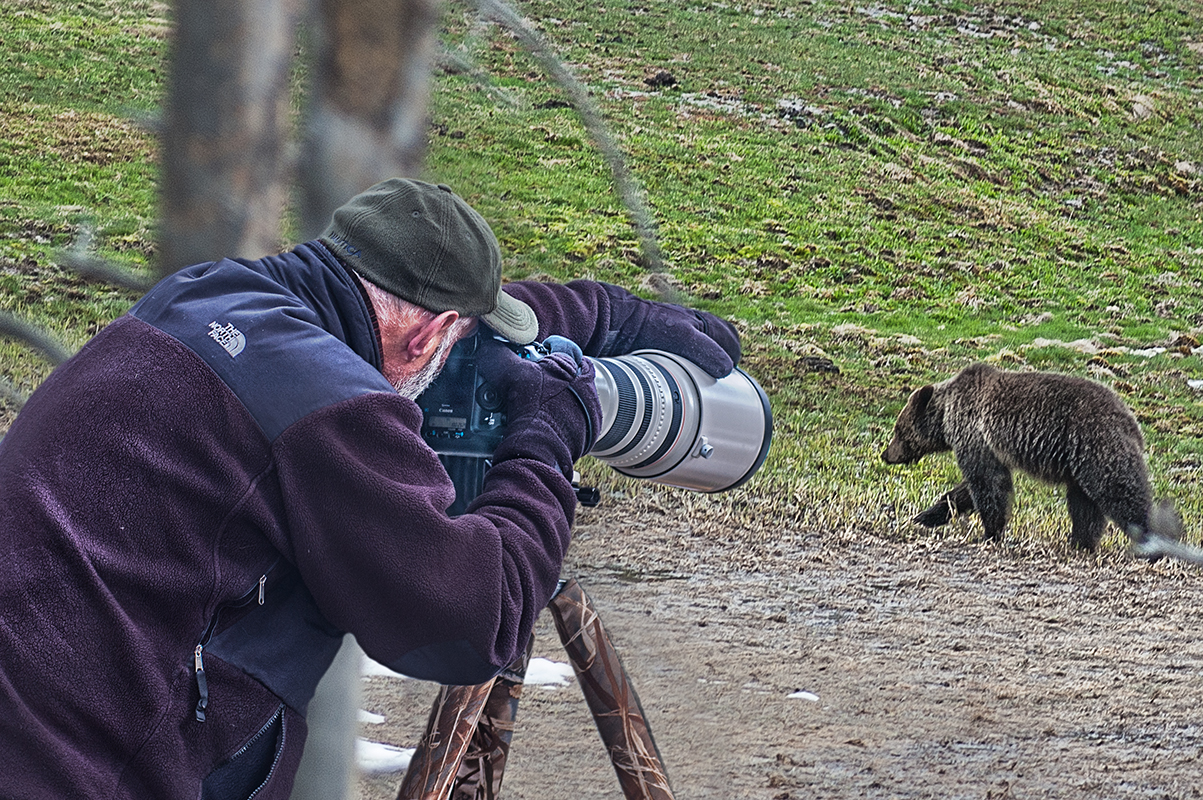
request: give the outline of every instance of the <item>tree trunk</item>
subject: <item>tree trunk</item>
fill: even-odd
[[[307,239],[323,232],[334,210],[355,194],[384,179],[400,176],[417,177],[425,154],[430,71],[437,43],[436,27],[441,11],[440,0],[327,0],[320,5],[319,51],[311,90],[304,155],[300,172],[302,231]]]
[[[318,51],[310,90],[304,146],[298,177],[302,239],[315,238],[326,228],[335,209],[359,192],[389,177],[418,175],[425,153],[430,71],[436,44],[436,27],[441,9],[440,0],[320,0],[317,29]],[[350,636],[319,686],[310,713],[311,734],[291,800],[342,800],[353,786],[354,762],[346,756],[354,753],[362,652]]]
[[[301,0],[179,0],[163,136],[162,213],[158,265],[163,275],[191,264],[228,256],[260,257],[277,251],[281,243],[280,225],[287,194],[285,156],[288,139],[290,71]]]

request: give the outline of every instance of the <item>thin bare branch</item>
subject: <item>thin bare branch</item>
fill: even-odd
[[[1188,563],[1203,565],[1203,548],[1179,541],[1159,536],[1150,536],[1147,540],[1133,547],[1135,554],[1142,558],[1151,559],[1167,557]]]
[[[14,384],[6,378],[0,375],[0,399],[6,400],[12,405],[19,410],[27,400],[27,396]],[[0,433],[0,438],[2,438],[3,433]]]
[[[66,360],[71,354],[67,347],[53,337],[50,333],[7,312],[0,311],[0,335],[22,342],[32,347],[44,356],[47,360],[56,365]]]
[[[624,155],[612,136],[602,117],[600,109],[586,88],[556,54],[544,36],[506,0],[476,0],[481,15],[493,20],[515,35],[569,97],[587,131],[601,152],[611,170],[619,197],[627,209],[639,239],[645,268],[653,272],[662,272],[666,270],[658,240],[657,226],[650,210],[645,201],[642,188],[629,169]]]
[[[127,290],[143,293],[153,286],[154,280],[141,276],[122,268],[111,262],[76,249],[70,249],[58,252],[55,259],[62,265],[87,278],[97,280]]]

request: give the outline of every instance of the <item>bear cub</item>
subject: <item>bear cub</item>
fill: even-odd
[[[1114,391],[1091,380],[1051,373],[1006,371],[978,362],[943,383],[924,386],[913,393],[898,418],[883,460],[891,464],[914,463],[927,454],[952,450],[964,480],[914,519],[928,528],[946,524],[954,513],[978,512],[987,539],[1000,541],[1010,513],[1013,492],[1012,469],[1019,469],[1043,481],[1067,486],[1067,506],[1072,523],[1071,544],[1094,551],[1104,535],[1107,517],[1138,544],[1148,535],[1153,498],[1144,457],[1144,440],[1136,418]]]

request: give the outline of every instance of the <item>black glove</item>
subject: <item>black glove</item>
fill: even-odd
[[[531,458],[554,466],[571,481],[573,463],[592,448],[597,435],[601,412],[594,381],[594,368],[591,362],[583,357],[575,344],[561,337],[549,337],[548,346],[550,353],[539,358],[523,358],[501,343],[487,338],[477,363],[482,375],[504,397],[507,416],[507,434],[494,453],[494,463],[510,458]]]
[[[611,323],[603,356],[621,355],[642,349],[656,349],[680,355],[696,364],[713,377],[720,378],[728,374],[738,364],[741,354],[740,339],[733,325],[712,314],[672,304],[644,300],[619,287],[602,283],[611,300]]]

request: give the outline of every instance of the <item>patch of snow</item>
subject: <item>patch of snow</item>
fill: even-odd
[[[572,666],[566,663],[556,662],[543,658],[536,657],[530,660],[524,679],[524,684],[555,688],[566,684],[575,678],[575,674]]]
[[[359,708],[358,713],[358,721],[362,723],[371,724],[381,724],[387,719],[383,716]]]
[[[1105,346],[1092,339],[1080,339],[1069,342],[1053,339],[1035,338],[1032,343],[1033,348],[1058,347],[1077,351],[1087,355],[1094,355],[1104,350],[1145,358],[1151,358],[1168,352],[1167,347],[1132,348],[1124,346]]]
[[[1091,355],[1095,354],[1101,349],[1097,343],[1089,339],[1081,339],[1070,342],[1055,339],[1035,338],[1032,343],[1033,348],[1058,347],[1065,348]]]
[[[816,694],[803,690],[799,690],[787,695],[787,699],[800,699],[812,702],[818,702],[820,698]]]
[[[382,774],[399,772],[407,768],[415,751],[413,748],[401,748],[383,743],[373,742],[363,739],[356,739],[356,759],[359,769],[365,773],[374,774]]]

